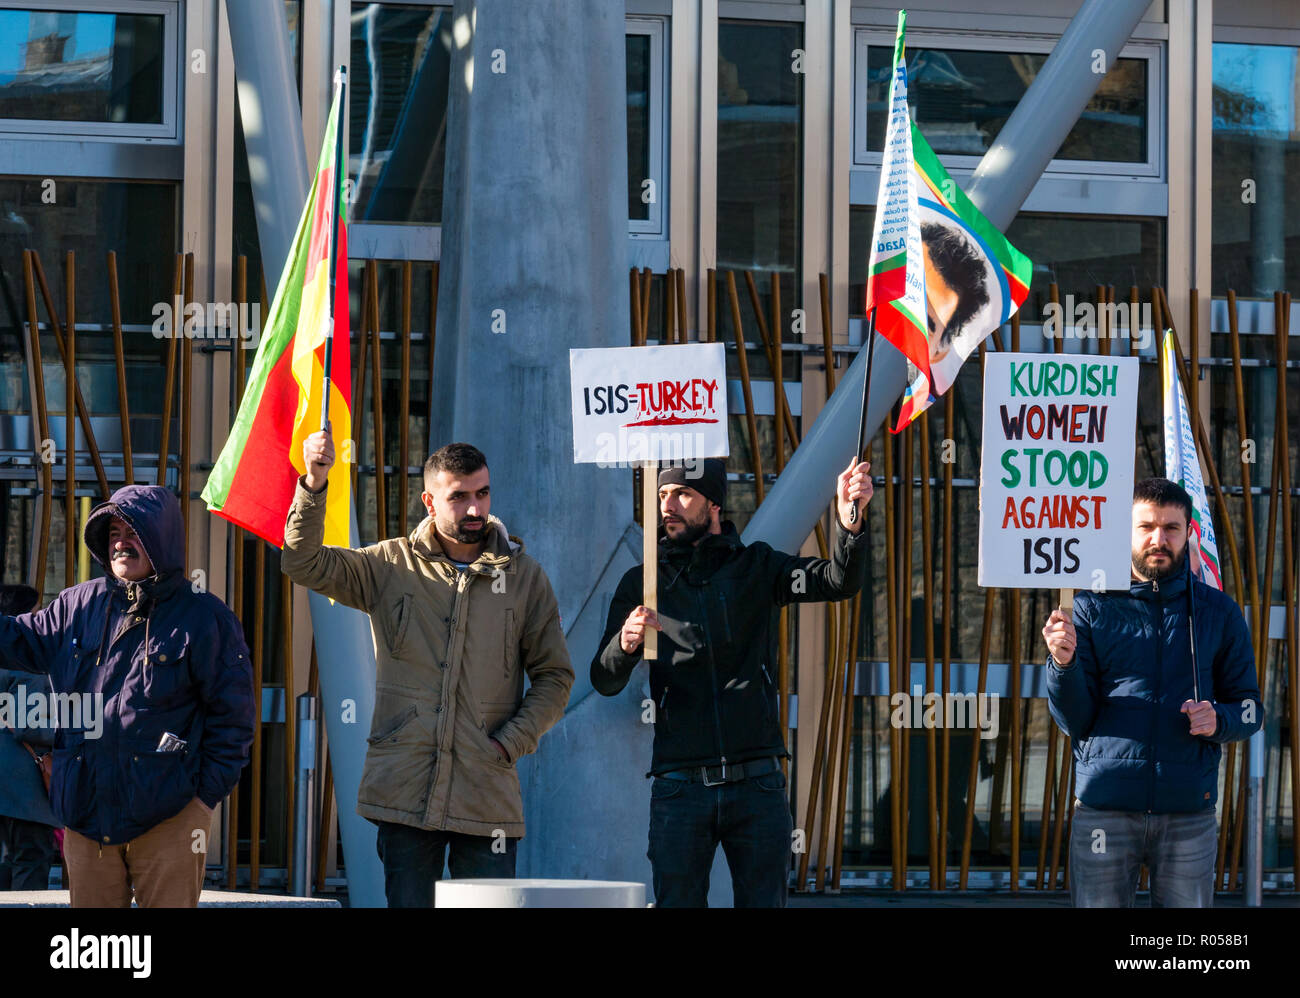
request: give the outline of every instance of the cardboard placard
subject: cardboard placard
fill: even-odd
[[[611,467],[729,455],[724,345],[719,342],[645,347],[573,349],[570,354],[575,463],[595,463]]]
[[[987,587],[1103,589],[1126,585],[1131,565],[1131,515],[1134,469],[1138,359],[1130,357],[989,352],[985,361],[978,584]]]

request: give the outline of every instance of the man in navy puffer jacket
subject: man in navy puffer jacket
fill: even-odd
[[[68,709],[56,738],[50,796],[55,815],[67,828],[64,847],[73,907],[130,907],[133,891],[140,907],[192,907],[198,903],[212,811],[236,784],[252,739],[253,709],[251,667],[239,620],[215,595],[195,591],[185,576],[182,514],[175,496],[162,487],[127,485],[89,515],[84,529],[85,545],[110,575],[64,589],[46,609],[12,618],[0,617],[0,655],[18,669],[49,674],[56,697],[74,695],[78,710]]]
[[[1239,607],[1221,591],[1189,578],[1186,547],[1193,503],[1184,489],[1165,479],[1146,479],[1134,489],[1131,583],[1127,591],[1083,592],[1076,597],[1072,621],[1060,610],[1053,612],[1042,632],[1049,648],[1048,693],[1051,714],[1073,741],[1077,798],[1070,843],[1072,903],[1080,907],[1133,906],[1141,863],[1149,867],[1153,907],[1209,907],[1213,901],[1218,774],[1222,743],[1246,739],[1261,725],[1262,713],[1250,635]],[[1196,685],[1189,631],[1189,601],[1195,625]]]

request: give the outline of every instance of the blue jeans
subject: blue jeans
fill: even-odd
[[[378,825],[377,850],[384,867],[386,899],[389,908],[430,908],[434,906],[435,884],[441,878],[445,863],[454,879],[482,878],[506,879],[515,877],[518,838],[500,838],[421,829],[400,824],[380,821]]]
[[[1217,824],[1215,810],[1191,813],[1159,814],[1095,809],[1076,803],[1070,841],[1070,893],[1074,907],[1134,907],[1141,865],[1145,863],[1149,869],[1152,907],[1212,907],[1214,892],[1214,868],[1217,850]]]
[[[791,850],[792,821],[786,796],[784,775],[778,771],[741,781],[708,787],[702,783],[656,778],[652,782],[648,857],[652,863],[654,893],[657,907],[706,907],[710,872],[718,844],[722,845],[732,877],[735,907],[785,907]]]

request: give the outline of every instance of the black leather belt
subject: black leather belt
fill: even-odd
[[[695,767],[653,774],[659,778],[692,782],[702,782],[706,787],[741,781],[781,770],[779,759],[774,756],[746,761],[742,763],[732,763],[716,766]]]

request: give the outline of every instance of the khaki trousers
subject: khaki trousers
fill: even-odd
[[[196,796],[178,815],[162,822],[125,844],[102,845],[69,829],[65,832],[64,857],[70,881],[71,908],[127,908],[131,906],[133,888],[136,902],[142,908],[193,908],[197,906],[204,876],[206,851],[212,813]]]

